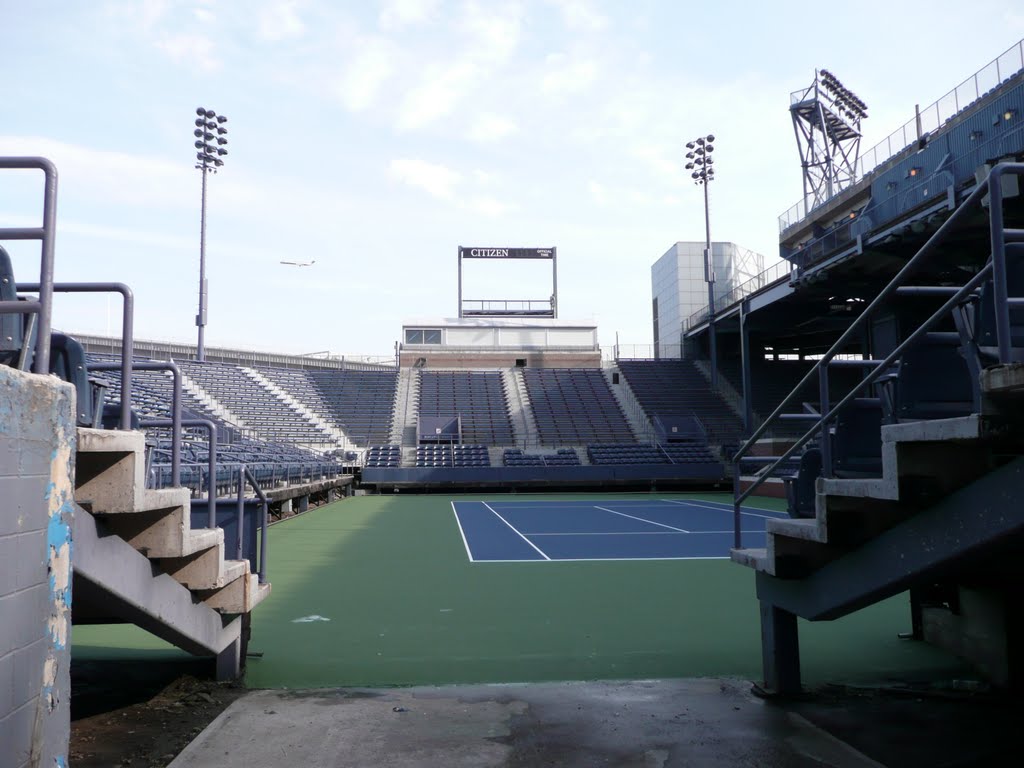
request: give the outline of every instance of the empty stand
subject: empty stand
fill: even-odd
[[[509,445],[513,443],[513,432],[501,373],[497,371],[420,371],[419,417],[459,417],[461,422],[461,434],[463,442],[487,445]]]
[[[512,467],[535,466],[577,466],[581,464],[579,456],[574,448],[560,448],[553,454],[525,453],[522,449],[512,448],[503,451],[503,462],[505,466]]]
[[[635,438],[620,407],[601,370],[597,369],[526,369],[522,371],[541,442],[546,445],[582,444],[602,442],[635,442]]]
[[[618,364],[630,387],[646,413],[653,423],[656,416],[696,416],[706,430],[709,442],[716,444],[734,443],[742,433],[740,420],[735,413],[709,385],[695,365],[690,360],[620,360]]]
[[[287,391],[310,409],[342,430],[354,445],[363,446],[387,443],[391,430],[398,373],[392,369],[370,370],[330,369],[302,370],[260,367],[258,372]]]
[[[179,366],[185,374],[224,405],[248,427],[264,438],[277,442],[320,444],[331,442],[330,437],[249,377],[236,366],[217,363],[203,363],[180,361]]]

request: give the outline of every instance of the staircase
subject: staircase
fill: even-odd
[[[808,501],[813,517],[766,520],[764,549],[743,548],[739,527],[731,559],[754,570],[760,608],[765,691],[786,695],[800,692],[798,619],[832,620],[909,589],[912,637],[932,641],[972,662],[995,686],[1024,689],[1024,602],[1020,586],[1024,578],[1024,310],[1024,230],[1004,227],[1001,177],[1024,174],[1024,163],[997,165],[846,329],[781,404],[777,413],[792,405],[803,386],[819,376],[822,416],[791,414],[816,425],[781,456],[768,459],[773,469],[818,434],[821,475],[802,478],[803,460],[794,489]],[[835,361],[835,357],[879,310],[899,300],[900,294],[936,296],[936,308],[877,358]],[[966,271],[962,285],[907,285],[908,278],[918,278],[938,245],[980,207],[989,222],[974,238],[979,251],[991,248],[987,260],[977,259],[975,272]],[[863,379],[838,403],[829,404],[829,367],[845,365],[864,370]],[[736,454],[745,458],[770,423],[759,426]],[[761,483],[757,479],[745,490],[735,489],[736,509]],[[886,415],[879,428],[880,446],[869,437],[881,413]],[[940,321],[951,318],[957,332],[938,331]],[[864,396],[877,379],[881,387],[877,397]],[[801,514],[799,499],[791,513]],[[959,252],[970,259],[973,248]]]
[[[404,368],[399,371],[398,383],[396,387],[392,425],[389,443],[407,447],[416,445],[416,429],[419,377],[417,369],[409,368]]]
[[[254,369],[239,365],[240,370],[258,384],[266,389],[291,409],[303,417],[308,422],[326,434],[340,449],[348,449],[351,445],[347,435],[340,429],[333,425],[327,417],[315,412],[284,389]]]
[[[189,490],[181,488],[153,490],[145,488],[145,446],[143,433],[79,428],[75,486],[74,622],[79,623],[129,621],[193,654],[216,656],[218,679],[237,678],[243,657],[248,614],[270,593],[270,583],[261,584],[246,560],[225,560],[223,529],[191,529]]]
[[[510,409],[510,419],[513,429],[516,445],[523,447],[536,446],[540,444],[540,437],[533,416],[528,392],[520,369],[516,368],[502,370],[502,377],[506,394],[506,398]]]
[[[653,443],[656,441],[655,430],[642,405],[630,386],[625,376],[619,373],[619,384],[614,384],[612,374],[617,371],[605,369],[604,373],[610,389],[614,395],[636,438],[641,442]]]
[[[179,371],[183,391],[191,395],[203,405],[210,414],[243,432],[254,432],[243,421],[229,410],[224,404],[208,393],[198,384],[183,372]],[[171,377],[169,371],[166,376]]]

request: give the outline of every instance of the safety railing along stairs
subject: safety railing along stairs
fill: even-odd
[[[754,568],[760,604],[765,691],[788,695],[801,690],[797,616],[812,620],[834,619],[891,596],[925,587],[1004,544],[1010,535],[1024,533],[1024,428],[1020,396],[1024,393],[1024,358],[1019,323],[1024,297],[1008,295],[1008,258],[1017,276],[1024,256],[1024,229],[1004,228],[1003,178],[1024,175],[1024,163],[1004,163],[996,166],[880,293],[737,452],[735,462],[766,467],[764,474],[742,489],[738,472],[734,479],[734,561]],[[834,451],[842,446],[837,431],[844,417],[875,405],[862,395],[876,382],[884,391],[895,367],[920,344],[954,343],[963,351],[973,390],[966,415],[881,425],[880,471],[869,477],[834,477]],[[814,440],[821,451],[821,476],[813,487],[812,517],[768,520],[765,549],[744,548],[741,531],[742,507],[769,474]],[[945,298],[940,307],[882,360],[835,360],[878,311],[905,293]],[[987,206],[991,251],[985,264],[960,286],[908,286],[908,282],[948,241],[950,235]],[[777,419],[788,419],[809,423],[809,430],[779,457],[750,456],[752,448]],[[863,380],[834,405],[829,404],[828,369],[845,364],[864,368]],[[821,414],[785,413],[816,376],[819,384]],[[938,333],[931,329],[952,314],[958,333]],[[912,613],[915,636],[921,636],[919,605]],[[1008,684],[1024,684],[1019,665]],[[1011,327],[1011,310],[1019,322]],[[990,344],[983,356],[979,347]]]

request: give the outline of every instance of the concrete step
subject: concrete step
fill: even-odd
[[[223,531],[219,529],[191,529],[189,505],[186,499],[185,505],[161,506],[139,512],[117,512],[110,514],[92,507],[93,513],[103,518],[111,531],[127,541],[139,551],[151,558],[175,558],[188,557],[200,552],[223,544]]]
[[[161,570],[174,578],[180,583],[190,589],[197,590],[220,589],[236,579],[243,577],[249,570],[248,560],[224,560],[224,544],[222,539],[215,545],[182,557],[160,557],[156,561]]]
[[[271,583],[260,583],[257,574],[246,571],[242,578],[238,578],[222,587],[217,589],[205,590],[199,590],[195,593],[207,606],[220,613],[230,615],[247,613],[251,611],[270,594]]]
[[[889,425],[882,428],[882,454],[883,476],[879,478],[822,478],[817,481],[815,518],[770,520],[766,524],[767,537],[765,553],[754,557],[734,552],[735,561],[769,574],[785,578],[799,578],[838,558],[937,503],[950,494],[972,483],[1006,461],[1007,447],[1000,444],[1003,432],[995,421],[976,415],[966,417]]]
[[[87,621],[91,617],[130,621],[187,651],[199,655],[218,654],[239,637],[241,620],[226,623],[216,610],[195,599],[192,592],[166,573],[155,572],[151,561],[118,536],[109,534],[103,521],[80,507],[74,513],[74,530],[75,622]]]

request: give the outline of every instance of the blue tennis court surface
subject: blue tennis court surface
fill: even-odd
[[[571,500],[549,501],[533,500],[455,501],[452,505],[470,560],[474,562],[510,562],[566,560],[610,560],[727,558],[733,543],[733,509],[730,503],[700,500],[658,499],[612,499],[607,501]],[[786,517],[786,513],[754,507],[743,507],[741,511],[742,543],[744,547],[764,547],[766,519]]]

